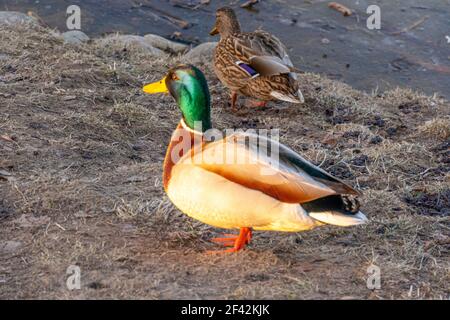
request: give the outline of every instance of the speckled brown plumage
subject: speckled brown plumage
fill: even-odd
[[[211,34],[220,33],[221,38],[215,51],[214,64],[216,74],[222,83],[234,93],[264,101],[283,100],[298,103],[303,102],[303,97],[299,89],[299,85],[295,71],[286,49],[279,39],[267,32],[260,30],[248,33],[241,33],[239,24],[233,11],[229,8],[218,9],[216,24]],[[241,61],[251,67],[258,72],[259,76],[253,78],[244,69],[237,65],[237,61]],[[259,65],[254,61],[255,57],[260,58]]]

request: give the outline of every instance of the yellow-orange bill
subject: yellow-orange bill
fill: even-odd
[[[219,32],[216,26],[214,26],[214,28],[210,31],[210,35],[213,36],[218,34]]]
[[[148,84],[143,87],[143,91],[150,94],[161,93],[167,93],[168,91],[168,89],[166,85],[165,78],[161,79],[163,80],[149,84]]]

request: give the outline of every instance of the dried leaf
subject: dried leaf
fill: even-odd
[[[0,139],[8,142],[14,142],[14,139],[12,137],[5,135],[0,135]]]
[[[332,2],[328,4],[328,7],[338,11],[342,13],[344,16],[348,16],[352,15],[352,11],[347,7],[339,3],[335,2]]]
[[[259,3],[259,0],[248,0],[250,1],[246,1],[243,5],[242,3],[241,8],[250,9],[256,4]]]

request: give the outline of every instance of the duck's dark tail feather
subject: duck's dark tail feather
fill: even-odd
[[[302,207],[308,212],[309,216],[321,222],[328,224],[340,226],[349,226],[363,224],[368,221],[367,217],[359,210],[359,203],[356,197],[341,195],[334,195],[315,200],[310,202],[301,204]]]

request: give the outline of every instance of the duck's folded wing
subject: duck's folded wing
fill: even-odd
[[[293,66],[292,62],[288,55],[285,47],[278,38],[268,33],[260,30],[250,33],[243,33],[236,37],[230,37],[227,41],[229,40],[228,47],[234,51],[235,56],[239,58],[236,62],[242,61],[262,76],[271,76],[275,75],[286,74],[297,71]]]
[[[338,194],[359,194],[356,190],[312,164],[290,149],[274,141],[261,136],[245,133],[235,133],[220,141],[209,143],[195,149],[181,160],[179,164],[187,164],[199,166],[204,169],[222,176],[229,180],[249,188],[258,190],[279,200],[288,203],[303,203],[327,196]]]
[[[255,37],[259,38],[261,42],[265,44],[264,48],[266,49],[261,51],[263,56],[273,56],[278,58],[282,60],[285,66],[289,67],[291,70],[294,66],[288,54],[287,48],[284,45],[277,37],[269,33],[262,30],[258,30],[254,32]]]
[[[284,63],[280,58],[272,56],[253,56],[248,60],[250,61],[249,65],[258,73],[263,76],[271,76],[290,73],[291,69],[287,66]]]

